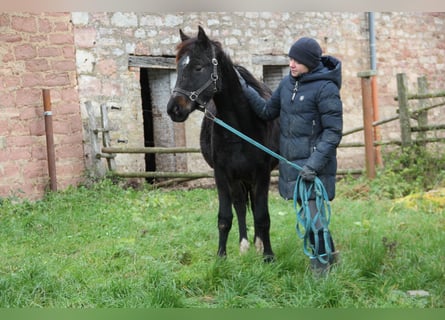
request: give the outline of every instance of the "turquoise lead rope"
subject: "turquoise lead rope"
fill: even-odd
[[[311,258],[316,258],[322,263],[327,264],[332,258],[332,251],[328,228],[330,222],[331,212],[331,208],[328,196],[324,186],[319,178],[315,177],[314,182],[309,184],[302,179],[299,175],[295,186],[293,199],[297,222],[296,227],[297,234],[303,241],[303,250],[306,255]],[[282,161],[300,171],[303,169],[301,167],[266,147],[227,124],[212,114],[206,109],[204,115],[217,124],[226,129],[277,159]],[[313,190],[315,192],[317,213],[314,217],[311,217],[309,205],[309,198]],[[319,230],[323,230],[326,253],[321,255],[318,254],[319,241]],[[314,235],[314,247],[311,246],[309,236],[311,230]],[[299,209],[298,198],[301,199],[301,206]],[[316,225],[322,225],[318,229]],[[301,231],[301,226],[305,230]]]

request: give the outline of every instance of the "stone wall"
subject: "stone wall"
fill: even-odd
[[[1,13],[0,18],[0,197],[16,196],[34,199],[41,198],[49,184],[42,95],[42,88],[50,89],[53,114],[53,122],[58,188],[63,189],[70,185],[77,185],[83,176],[85,167],[83,157],[82,129],[77,86],[75,52],[72,26],[69,14],[59,13]]]
[[[234,61],[247,67],[259,78],[263,78],[263,66],[254,63],[255,57],[273,55],[286,56],[289,48],[296,39],[302,36],[314,37],[320,42],[325,54],[335,55],[343,61],[343,78],[342,97],[344,104],[344,131],[362,126],[362,107],[360,81],[356,73],[370,69],[367,13],[329,12],[235,12],[231,13],[217,12],[195,12],[154,14],[129,12],[125,13],[73,13],[74,30],[76,42],[80,97],[81,101],[92,99],[96,105],[103,103],[118,103],[123,109],[111,115],[116,131],[112,135],[115,142],[120,137],[131,146],[142,146],[142,140],[138,69],[128,69],[128,54],[152,56],[173,56],[179,40],[179,27],[192,36],[196,34],[198,25],[203,26],[210,37],[221,42]],[[414,90],[417,77],[427,75],[432,91],[445,88],[444,72],[445,68],[445,13],[402,13],[375,13],[375,18],[379,105],[381,119],[396,115],[397,105],[393,98],[396,94],[396,73],[407,72],[410,87]],[[339,164],[341,168],[364,168],[364,148],[346,148],[339,150]],[[200,114],[195,114],[185,125],[187,147],[199,146],[199,132]],[[136,171],[143,170],[143,160],[118,155],[117,166],[124,170]],[[400,134],[397,121],[382,127],[383,140],[398,138]],[[342,142],[363,142],[363,134],[359,132],[345,137]],[[166,118],[165,105],[156,105],[159,115]],[[202,167],[189,164],[189,170]],[[435,119],[444,122],[443,111],[440,117]],[[430,114],[438,115],[438,109]]]

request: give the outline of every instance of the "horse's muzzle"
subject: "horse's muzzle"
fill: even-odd
[[[167,105],[167,112],[171,119],[175,122],[184,122],[188,117],[190,113],[194,110],[193,106],[194,102],[190,101],[185,96],[173,94],[170,99]]]

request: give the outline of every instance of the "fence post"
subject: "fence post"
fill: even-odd
[[[86,101],[85,104],[86,110],[88,114],[88,128],[90,140],[91,150],[91,157],[92,165],[94,176],[98,177],[102,177],[106,175],[105,169],[102,163],[100,146],[99,144],[98,129],[93,108],[91,101]]]
[[[102,141],[103,147],[110,147],[111,141],[109,132],[110,130],[109,125],[108,112],[106,104],[101,104],[101,113],[102,135]],[[106,158],[107,159],[108,169],[112,171],[116,171],[116,166],[115,162],[114,157],[112,154],[111,156]]]
[[[358,75],[361,79],[362,98],[363,112],[364,132],[365,146],[366,168],[368,178],[372,179],[375,178],[376,173],[375,166],[375,160],[376,156],[374,146],[373,116],[373,109],[372,88],[371,77],[375,75],[375,71],[367,71],[358,73]]]
[[[377,76],[375,75],[371,77],[372,98],[373,114],[373,121],[374,123],[380,120],[379,117],[378,95],[377,90]],[[380,145],[376,145],[374,151],[375,149],[375,161],[377,166],[383,166],[383,162],[381,152],[381,147]],[[377,124],[373,128],[374,136],[374,140],[375,142],[379,142],[381,141],[381,137],[380,128]]]
[[[429,93],[428,92],[427,86],[428,88],[427,80],[425,76],[424,76],[417,78],[418,88],[418,94],[420,95]],[[427,127],[428,123],[428,116],[427,111],[420,111],[417,116],[418,126],[421,127]],[[419,131],[418,136],[419,140],[425,140],[427,136],[426,131]],[[419,99],[419,109],[421,109],[425,107],[426,106],[425,99]],[[424,145],[427,143],[423,142],[422,144]]]
[[[401,139],[402,147],[410,146],[412,142],[411,135],[410,117],[408,103],[408,96],[406,78],[406,74],[400,72],[397,76],[397,88],[398,94],[399,112],[399,116],[401,132]]]
[[[48,170],[50,178],[50,189],[53,191],[57,191],[56,165],[55,156],[54,138],[53,134],[52,111],[50,93],[50,89],[43,89],[42,91],[43,95],[44,113],[45,128],[46,136],[47,148],[47,152]]]

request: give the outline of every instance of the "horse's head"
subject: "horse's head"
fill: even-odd
[[[180,34],[182,42],[178,45],[176,58],[177,68],[177,79],[176,84],[167,106],[167,111],[172,120],[176,122],[181,122],[186,120],[191,112],[206,106],[221,86],[218,74],[219,67],[216,55],[216,51],[220,49],[220,44],[212,41],[208,38],[203,29],[199,27],[198,37],[192,38],[186,35],[180,29]]]

